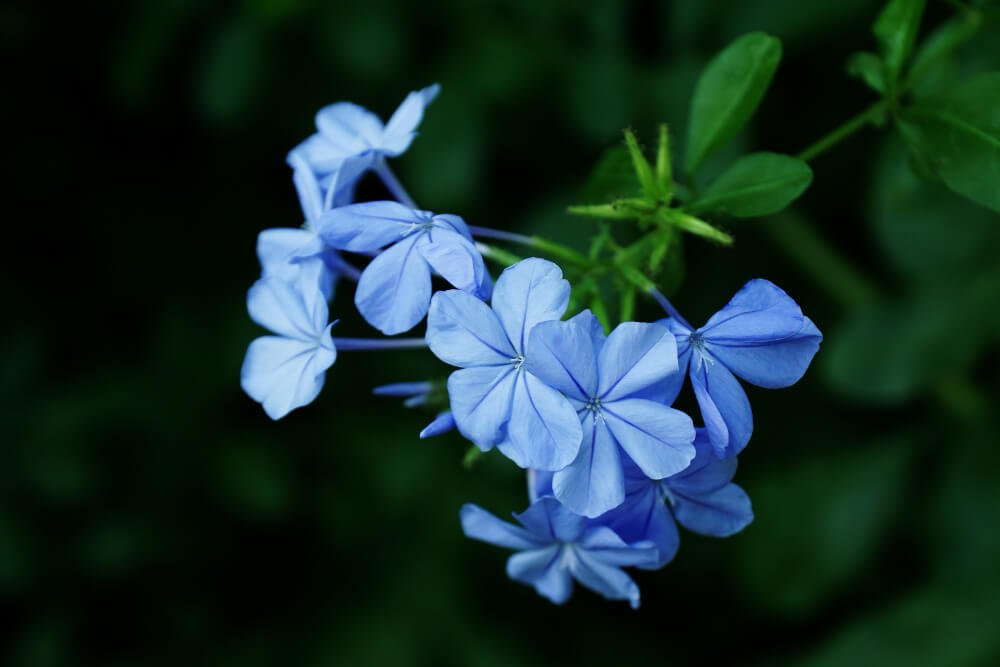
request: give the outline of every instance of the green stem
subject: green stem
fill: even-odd
[[[531,236],[531,246],[559,259],[561,259],[578,267],[586,269],[591,267],[592,263],[588,258],[569,247],[537,236]]]
[[[510,266],[522,260],[522,258],[517,255],[492,245],[477,241],[476,245],[484,257],[493,261],[505,267]]]
[[[887,110],[889,104],[885,99],[871,105],[806,148],[795,157],[807,162],[812,160],[868,125]]]

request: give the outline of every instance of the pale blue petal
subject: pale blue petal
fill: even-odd
[[[823,336],[809,318],[803,316],[801,330],[794,335],[775,342],[748,346],[711,343],[707,346],[714,357],[724,364],[736,375],[755,385],[771,389],[787,387],[798,381],[804,374],[817,351]]]
[[[754,518],[750,498],[737,484],[728,484],[722,488],[705,495],[689,496],[675,493],[676,503],[674,507],[674,513],[678,522],[687,529],[699,534],[717,537],[725,537],[735,534],[751,523]]]
[[[444,434],[455,429],[456,425],[454,417],[450,411],[446,411],[438,414],[433,421],[426,426],[419,434],[419,439],[424,439]]]
[[[532,330],[530,337],[530,353],[525,362],[525,367],[542,381],[572,398],[585,402],[597,394],[597,355],[589,321],[578,316],[564,322],[556,320],[538,323]]]
[[[295,264],[295,260],[317,255],[323,251],[323,242],[311,231],[300,228],[272,228],[260,232],[257,241],[257,253],[263,275],[293,282],[299,273],[299,267]]]
[[[386,125],[377,147],[387,155],[395,157],[406,151],[416,134],[416,130],[422,119],[425,109],[435,98],[440,90],[439,84],[434,84],[421,90],[412,92],[408,95],[394,113]]]
[[[527,480],[529,499],[532,503],[543,497],[553,495],[552,483],[554,472],[550,471],[544,471],[532,469],[527,469]]]
[[[513,579],[520,581],[527,581],[528,576],[532,578],[530,582],[539,594],[556,604],[562,604],[568,600],[573,590],[573,580],[568,570],[560,564],[559,559],[563,547],[554,545],[541,552],[528,552],[513,555],[508,561],[507,568],[508,575]],[[537,568],[541,566],[544,557],[549,557],[548,567],[539,573]],[[534,558],[528,557],[526,553],[541,554]]]
[[[554,541],[568,543],[576,542],[584,534],[587,524],[585,519],[569,510],[552,497],[545,497],[533,503],[522,513],[514,515],[517,520],[536,536],[546,541]]]
[[[514,347],[518,352],[525,353],[525,346],[531,329],[539,322],[560,319],[568,305],[570,286],[562,277],[562,273],[558,266],[546,260],[535,258],[527,258],[505,269],[497,280],[493,295],[492,306]]]
[[[601,517],[597,520],[607,525],[629,544],[648,540],[656,544],[657,558],[653,563],[639,566],[645,569],[658,569],[664,566],[674,558],[679,546],[679,535],[675,521],[666,504],[654,485],[636,466],[626,459],[622,462],[627,470],[632,469],[640,476],[638,487],[633,486],[632,474],[626,473],[626,483],[627,493],[624,503]]]
[[[578,457],[567,467],[554,473],[552,484],[555,497],[569,509],[578,514],[589,517],[596,517],[621,504],[625,497],[621,459],[618,447],[602,420],[595,420],[592,413],[587,413],[583,420],[583,437]]]
[[[448,380],[450,405],[458,431],[485,451],[505,437],[505,427],[509,418],[514,382],[516,374],[512,366],[486,366],[466,368],[453,372]]]
[[[648,323],[626,322],[613,329],[601,351],[599,361],[599,395],[603,401],[613,401],[630,395],[663,381],[666,377],[678,370],[677,346],[673,334],[663,325]]]
[[[802,329],[802,313],[798,305],[782,290],[767,280],[757,279],[750,281],[719,311],[698,331],[706,341],[715,344],[728,344],[745,345],[780,340],[794,335]]]
[[[691,368],[691,379],[695,394],[708,434],[709,439],[717,456],[721,458],[735,456],[746,446],[752,434],[753,420],[750,404],[745,392],[731,372],[721,363],[707,360],[702,363],[701,368]]]
[[[336,170],[346,157],[350,155],[350,151],[345,151],[332,144],[320,134],[316,133],[308,137],[289,152],[286,159],[287,163],[294,169],[297,162],[305,162],[317,175],[326,175]]]
[[[431,350],[437,357],[449,364],[461,367],[488,365],[510,365],[516,354],[494,312],[486,304],[467,293],[456,289],[435,293],[428,312],[426,339]]]
[[[499,450],[522,468],[533,468],[545,470],[558,470],[567,466],[573,461],[579,450],[582,436],[580,422],[575,410],[565,397],[527,372],[520,371],[515,382],[510,419],[507,428],[507,438],[497,446]]]
[[[302,265],[294,283],[270,277],[261,278],[248,291],[247,306],[250,317],[255,322],[277,334],[300,340],[315,342],[326,327],[328,315],[327,305],[318,278],[322,270],[321,266],[306,263]]]
[[[639,393],[638,397],[646,398],[669,405],[673,404],[683,387],[692,355],[689,338],[690,330],[671,317],[657,322],[668,327],[674,335],[677,347],[678,363],[678,370],[670,374],[660,383],[654,385],[649,390]]]
[[[367,171],[375,168],[381,159],[378,153],[368,150],[361,153],[345,157],[330,175],[324,202],[324,209],[331,209],[348,205],[354,202],[354,193],[357,183]]]
[[[316,222],[317,233],[330,247],[357,252],[370,252],[400,241],[418,230],[424,219],[421,212],[411,209],[397,202],[389,201],[374,201],[340,207],[326,212]]]
[[[504,521],[480,507],[473,504],[464,504],[460,511],[460,519],[464,534],[468,537],[498,546],[519,550],[528,549],[536,549],[546,543],[523,528]]]
[[[266,413],[273,419],[279,419],[292,410],[312,402],[319,393],[323,385],[326,371],[335,361],[336,353],[327,330],[321,343],[296,340],[277,336],[266,336],[254,340],[249,347],[241,371],[241,386],[250,397],[261,403]]]
[[[467,225],[461,217],[453,214],[438,214],[433,217],[434,225],[448,228],[464,237],[467,241],[474,242],[474,238],[470,232]]]
[[[607,426],[620,446],[646,475],[653,479],[660,479],[679,472],[688,466],[695,456],[694,442],[695,432],[691,419],[684,412],[644,399],[623,399],[603,406],[603,413]]]
[[[293,180],[299,199],[305,221],[314,221],[321,215],[323,208],[323,198],[319,184],[314,171],[300,155],[293,155],[288,158],[293,168]]]
[[[695,458],[685,470],[664,480],[670,491],[692,496],[704,495],[719,490],[731,482],[737,470],[738,463],[736,457],[720,459],[716,456],[705,428],[697,428],[694,444],[696,454]]]
[[[413,328],[425,315],[429,306],[431,295],[430,267],[415,248],[417,237],[409,237],[380,254],[365,268],[357,285],[355,296],[355,303],[365,320],[386,335],[395,335]]]
[[[385,128],[378,116],[358,105],[347,102],[340,102],[323,107],[317,113],[315,119],[316,126],[323,138],[330,146],[332,150],[347,155],[360,153],[377,145]]]
[[[575,557],[571,562],[570,569],[573,575],[582,585],[607,598],[615,600],[619,599],[628,600],[633,609],[638,608],[640,599],[639,588],[631,578],[620,568],[605,564],[584,550],[576,549],[574,553]]]
[[[655,565],[659,559],[656,547],[650,540],[642,540],[632,544],[627,543],[612,529],[602,524],[591,528],[578,543],[579,547],[595,558],[608,565],[619,567],[633,566],[649,568]]]
[[[461,290],[482,297],[480,289],[486,275],[486,284],[490,285],[487,271],[481,255],[472,243],[454,231],[443,229],[433,229],[421,235],[417,248],[435,272],[455,287]],[[488,298],[489,289],[485,294]]]

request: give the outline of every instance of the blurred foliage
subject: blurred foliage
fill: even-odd
[[[461,538],[456,512],[468,500],[500,513],[526,504],[522,475],[491,455],[463,470],[464,443],[453,435],[422,443],[415,435],[430,416],[367,393],[375,384],[443,375],[429,354],[341,355],[317,403],[274,425],[238,389],[238,368],[255,330],[242,309],[245,290],[257,275],[253,240],[262,227],[296,225],[300,216],[283,155],[312,129],[312,114],[323,104],[347,98],[386,115],[407,91],[437,80],[444,86],[411,150],[395,166],[418,202],[482,225],[542,234],[584,249],[599,224],[563,214],[568,203],[622,196],[624,162],[611,156],[582,192],[592,166],[630,125],[651,145],[658,122],[669,122],[676,155],[683,155],[690,104],[700,70],[738,35],[762,31],[782,40],[782,64],[750,125],[703,163],[707,184],[740,154],[764,149],[794,154],[872,102],[872,92],[845,74],[851,54],[879,47],[913,51],[913,73],[934,48],[946,54],[921,70],[909,97],[930,109],[955,84],[1000,67],[1000,25],[990,4],[928,2],[913,48],[907,35],[875,42],[871,27],[884,8],[877,0],[558,1],[334,2],[263,0],[211,3],[176,0],[62,6],[16,0],[0,9],[0,47],[12,63],[2,117],[10,131],[3,168],[17,239],[5,243],[8,316],[0,336],[0,661],[14,667],[70,665],[472,665],[625,664],[982,665],[1000,662],[997,512],[1000,466],[996,429],[1000,224],[997,212],[958,197],[955,190],[995,208],[995,163],[987,152],[975,182],[913,149],[964,139],[932,124],[909,136],[887,124],[851,138],[811,163],[815,180],[789,217],[727,223],[737,242],[731,250],[688,239],[676,304],[700,322],[751,277],[768,277],[787,289],[828,336],[814,369],[791,391],[750,390],[757,428],[737,478],[755,501],[757,523],[726,542],[686,535],[677,561],[660,573],[639,573],[644,605],[637,613],[580,591],[566,607],[555,607],[503,576],[504,554]],[[346,335],[370,335],[345,294],[333,305]],[[665,261],[670,282],[679,284],[678,257]],[[638,317],[661,316],[640,299]],[[988,5],[970,21],[964,6]]]

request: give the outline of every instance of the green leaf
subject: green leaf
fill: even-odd
[[[982,24],[982,15],[978,12],[967,12],[942,24],[926,37],[914,55],[907,79],[908,89],[915,97],[922,98],[940,91],[946,84],[950,85],[957,70],[954,54],[957,48],[975,36]]]
[[[883,95],[887,89],[884,73],[884,65],[880,58],[871,52],[859,52],[851,55],[847,63],[847,71],[849,75],[860,79],[870,88]]]
[[[1000,188],[997,181],[1000,176],[1000,73],[989,73],[980,75],[953,89],[945,95],[922,102],[906,110],[901,119],[903,134],[915,156],[925,161],[941,178],[947,186],[959,194],[996,211],[1000,211]]]
[[[730,44],[707,65],[698,82],[692,99],[685,166],[689,173],[693,172],[709,153],[734,137],[745,125],[761,101],[772,79],[781,58],[781,42],[768,34],[756,32],[742,36]]]
[[[770,152],[761,152],[745,156],[739,159],[710,184],[700,197],[686,207],[689,211],[697,213],[705,212],[718,213],[740,217],[753,217],[767,215],[780,211],[802,194],[812,181],[812,171],[806,163],[794,157]]]
[[[754,504],[755,521],[736,542],[743,551],[735,561],[740,569],[743,584],[753,596],[753,604],[784,614],[798,614],[814,609],[847,588],[877,552],[900,509],[905,490],[910,449],[907,441],[876,441],[859,448],[841,448],[796,464],[772,469],[769,477],[745,486]]]
[[[891,82],[895,82],[913,48],[925,6],[925,0],[891,0],[874,22],[873,31],[879,43],[886,69]]]

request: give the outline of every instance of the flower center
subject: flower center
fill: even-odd
[[[511,358],[511,362],[514,366],[514,370],[519,370],[523,365],[525,361],[525,358],[523,354],[517,354],[516,356]]]
[[[675,497],[665,482],[661,481],[656,483],[657,489],[658,492],[662,501],[671,507],[676,506],[676,499]]]
[[[600,399],[595,397],[591,397],[585,405],[585,410],[592,412],[597,415],[601,412],[602,408],[602,403]]]
[[[706,342],[701,334],[697,332],[692,332],[689,336],[689,342],[695,354],[695,366],[696,370],[700,370],[703,364],[711,365],[715,362],[706,351]]]

